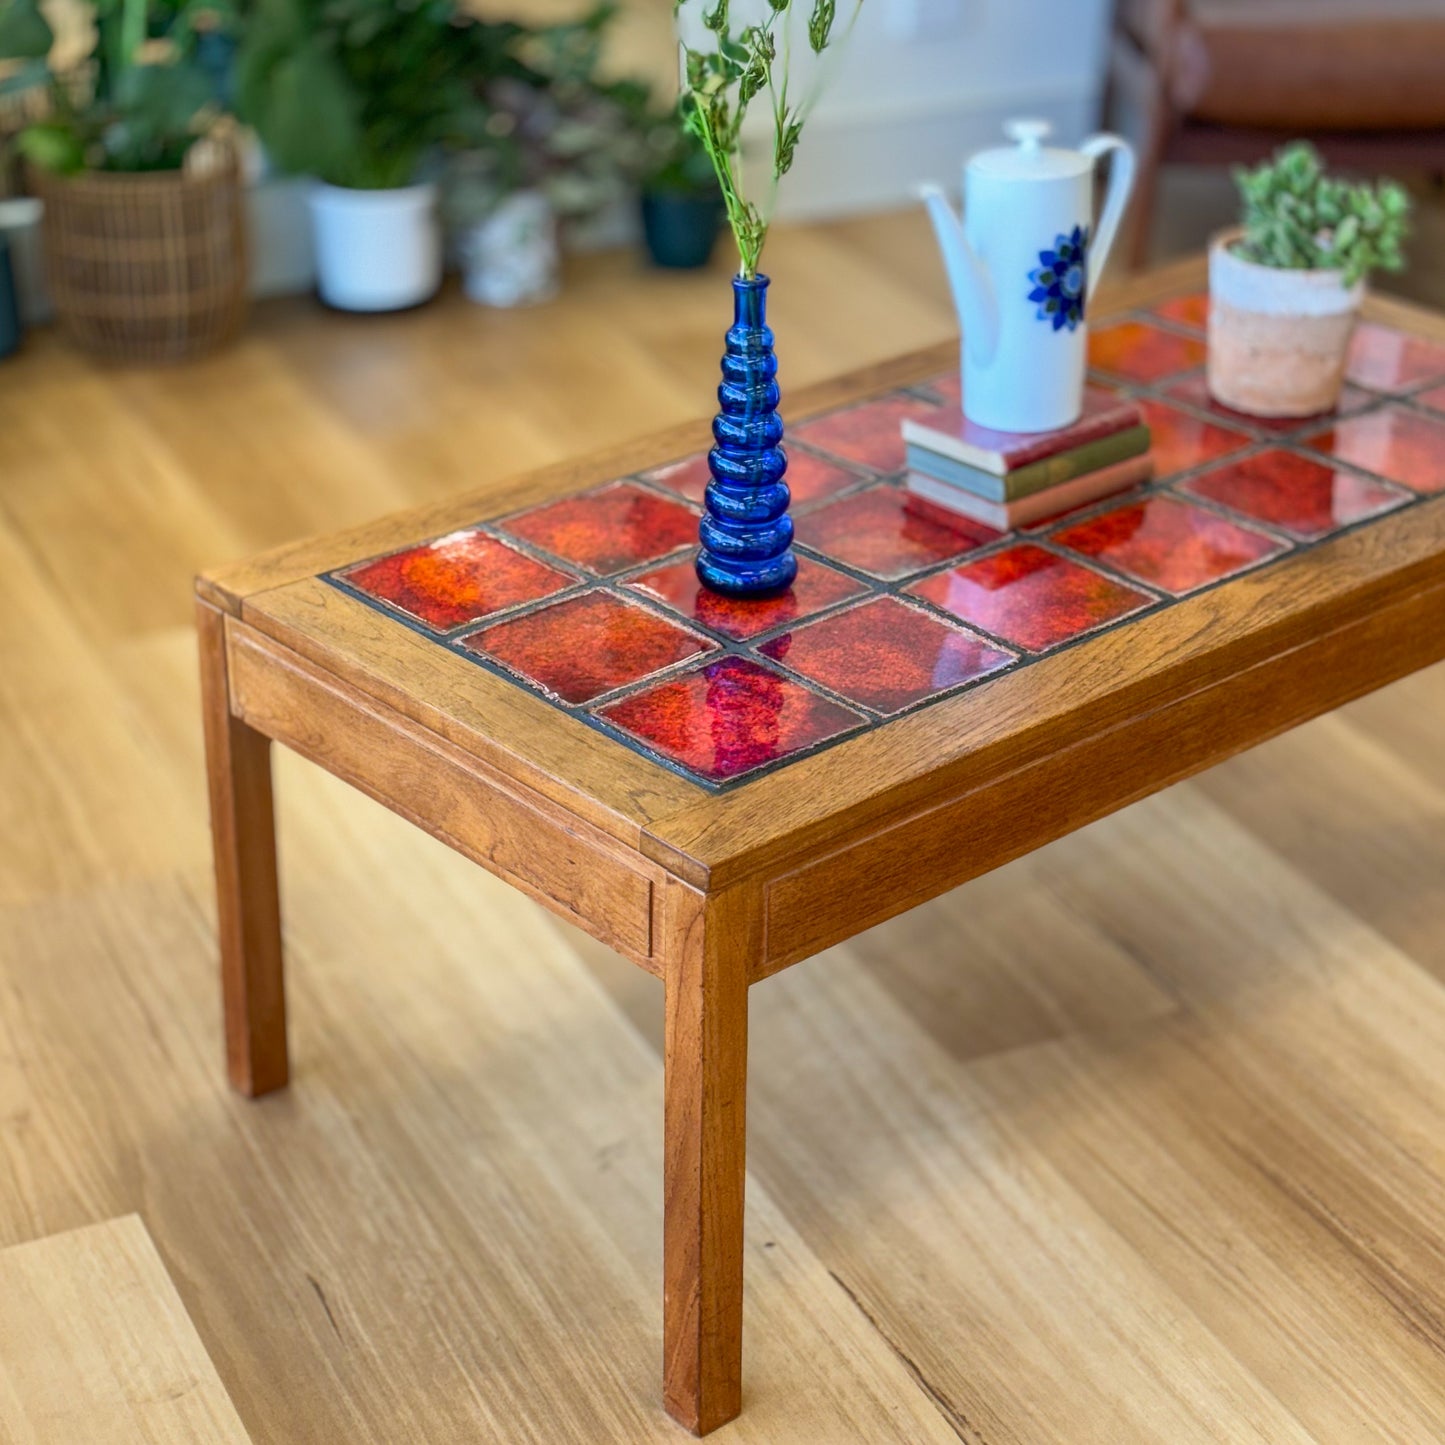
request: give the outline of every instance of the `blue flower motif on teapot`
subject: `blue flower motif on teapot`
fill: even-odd
[[[1038,305],[1037,319],[1051,321],[1054,331],[1073,330],[1084,320],[1086,300],[1089,232],[1087,227],[1075,226],[1069,235],[1057,235],[1053,248],[1039,251],[1040,266],[1028,274],[1033,287],[1027,299]]]

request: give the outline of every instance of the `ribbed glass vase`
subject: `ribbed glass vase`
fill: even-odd
[[[780,398],[773,333],[766,323],[767,276],[733,277],[735,320],[726,335],[719,398],[721,409],[713,424],[715,444],[709,454],[710,481],[705,494],[705,510],[699,528],[701,545],[696,565],[700,581],[717,592],[739,597],[767,597],[787,590],[796,574],[789,490],[783,479],[788,461],[781,444],[784,428],[777,410]]]

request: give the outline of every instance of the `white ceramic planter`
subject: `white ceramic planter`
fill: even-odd
[[[460,236],[458,247],[464,269],[464,290],[472,300],[494,307],[513,307],[538,303],[555,296],[559,288],[559,255],[555,215],[548,199],[537,191],[518,191],[501,202],[487,218]]]
[[[1210,307],[1208,329],[1208,386],[1215,399],[1238,412],[1267,417],[1309,416],[1332,409],[1339,401],[1350,339],[1364,289],[1362,282],[1346,287],[1338,270],[1292,270],[1264,266],[1242,259],[1232,248],[1241,232],[1232,229],[1215,238],[1210,249]]]
[[[355,190],[318,183],[309,196],[314,238],[319,293],[326,304],[349,311],[374,312],[398,310],[425,302],[439,290],[442,274],[442,249],[435,184],[387,190]]]

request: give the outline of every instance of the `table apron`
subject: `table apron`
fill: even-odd
[[[1058,749],[905,818],[894,821],[764,883],[765,943],[755,978],[765,977],[1209,766],[1445,657],[1445,587],[1435,585],[1090,736],[1066,740]]]
[[[531,795],[438,735],[390,709],[235,618],[226,617],[230,708],[249,726],[328,770],[656,975],[663,970],[654,948],[653,912],[664,870],[548,800]]]

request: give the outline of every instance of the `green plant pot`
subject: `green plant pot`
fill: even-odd
[[[648,254],[656,266],[672,269],[696,269],[707,265],[716,243],[723,217],[721,199],[717,195],[659,191],[643,193],[641,203],[644,237]]]

